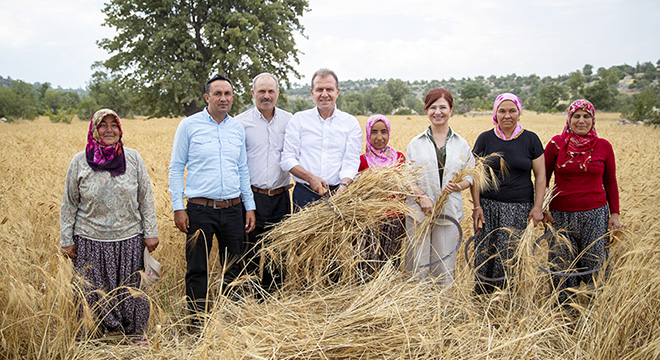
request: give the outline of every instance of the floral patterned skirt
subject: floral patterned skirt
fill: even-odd
[[[405,236],[405,216],[401,215],[383,219],[378,229],[368,230],[364,235],[360,248],[360,252],[365,264],[364,268],[371,274],[383,263],[391,259],[395,260],[395,266],[398,265],[398,257],[400,254],[402,237]]]
[[[86,300],[102,324],[102,328],[112,332],[122,332],[126,334],[141,334],[145,331],[149,316],[149,302],[145,297],[133,297],[127,287],[138,288],[141,277],[139,273],[144,268],[143,261],[144,248],[142,235],[138,235],[122,241],[106,242],[93,240],[74,235],[74,242],[78,256],[72,261],[77,272],[85,278],[83,288]]]

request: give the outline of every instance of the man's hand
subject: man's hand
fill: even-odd
[[[246,217],[245,230],[247,234],[255,229],[256,220],[255,215],[255,211],[253,210],[249,210],[251,211],[246,211]]]
[[[317,176],[313,175],[311,175],[309,183],[312,190],[318,194],[322,196],[325,195],[326,189],[327,189],[327,185],[323,179]]]
[[[186,233],[188,232],[189,224],[189,218],[186,211],[184,210],[178,210],[174,211],[174,219],[176,227],[181,231],[181,232]]]

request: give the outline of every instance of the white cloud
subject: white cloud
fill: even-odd
[[[540,76],[566,74],[589,63],[596,67],[659,60],[658,36],[660,29],[660,2],[649,0],[626,2],[619,0],[559,0],[551,2],[544,0],[472,0],[464,1],[430,0],[391,1],[383,0],[338,0],[328,1],[310,0],[311,11],[304,14],[302,20],[308,40],[296,34],[301,62],[297,69],[305,78],[321,67],[329,67],[336,71],[341,79],[394,78],[412,80],[472,77],[479,75],[536,74]],[[97,47],[96,41],[114,35],[113,29],[101,26],[104,16],[101,12],[105,0],[0,0],[0,75],[23,79],[30,82],[45,81],[66,87],[84,86],[91,77],[90,67],[94,61],[106,59],[108,54]]]

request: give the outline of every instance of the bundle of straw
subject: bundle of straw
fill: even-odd
[[[494,153],[485,157],[475,157],[475,161],[474,166],[466,165],[453,176],[452,182],[457,183],[466,179],[472,177],[474,186],[481,191],[492,189],[497,189],[498,185],[497,178],[492,167],[487,164],[493,161],[499,161],[501,171],[506,173],[506,166],[500,154]],[[424,238],[427,237],[433,226],[441,215],[443,210],[447,203],[448,192],[442,191],[435,201],[434,206],[431,213],[427,215],[419,226],[417,226],[415,234],[408,241],[407,247],[413,247]]]
[[[281,222],[266,234],[261,252],[267,261],[265,265],[285,268],[285,286],[301,287],[316,284],[344,283],[356,280],[361,260],[358,249],[364,237],[379,233],[380,222],[392,213],[406,213],[410,210],[401,199],[410,194],[409,181],[415,177],[415,170],[407,166],[394,166],[364,172],[344,191],[311,204]]]

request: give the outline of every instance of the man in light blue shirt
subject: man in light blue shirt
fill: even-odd
[[[205,109],[182,120],[175,134],[169,169],[169,184],[175,223],[178,229],[187,234],[186,255],[187,268],[186,275],[186,293],[190,310],[194,313],[206,310],[207,284],[208,280],[207,255],[211,251],[213,234],[217,237],[222,264],[228,266],[225,272],[225,283],[229,283],[242,270],[237,260],[244,252],[245,232],[253,231],[255,224],[255,207],[247,163],[244,127],[228,114],[233,101],[233,91],[231,81],[222,75],[216,75],[206,83],[204,97],[208,104]],[[184,188],[184,170],[187,166],[186,184]],[[184,194],[188,201],[184,210],[183,198]],[[244,220],[242,202],[246,211]]]

